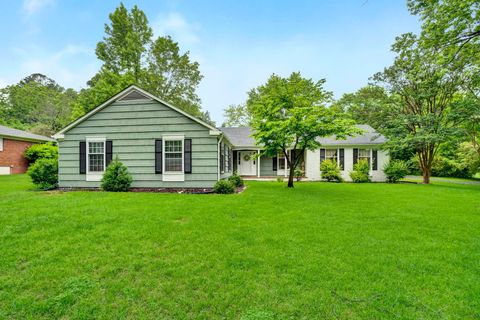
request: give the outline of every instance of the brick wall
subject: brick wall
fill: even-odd
[[[11,174],[15,174],[27,172],[26,171],[28,167],[28,162],[23,156],[24,150],[34,143],[25,141],[13,140],[5,138],[3,140],[3,151],[0,151],[0,166],[11,166]]]

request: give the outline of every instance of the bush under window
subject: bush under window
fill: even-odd
[[[48,159],[40,158],[33,164],[29,168],[27,172],[38,189],[43,190],[49,190],[57,188],[58,184],[58,164],[57,159]]]
[[[223,179],[216,182],[213,188],[214,192],[220,194],[231,194],[235,192],[235,187],[233,183],[228,180]]]
[[[236,172],[227,179],[236,187],[242,187],[244,185],[244,181]]]
[[[323,161],[320,167],[322,180],[323,179],[329,182],[342,182],[343,178],[341,177],[340,168],[337,163],[338,162],[328,159]]]
[[[101,181],[101,186],[103,190],[107,191],[120,192],[124,192],[128,191],[130,187],[132,182],[132,178],[128,171],[128,168],[119,160],[117,155],[110,163],[107,167]]]
[[[354,169],[351,173],[350,171],[350,176],[353,182],[357,183],[361,183],[370,182],[369,172],[370,170],[370,166],[368,161],[366,160],[361,160],[354,164],[353,169]]]
[[[408,166],[404,161],[398,160],[393,160],[391,161],[385,165],[383,169],[387,179],[387,182],[391,183],[395,183],[402,179],[408,174],[408,170],[409,170]]]

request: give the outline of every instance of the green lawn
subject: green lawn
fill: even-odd
[[[480,315],[480,186],[455,184],[417,185],[300,183],[291,191],[278,182],[249,182],[247,190],[239,195],[189,195],[144,193],[62,192],[34,192],[27,176],[0,176],[0,319],[128,319],[420,319],[478,319]]]

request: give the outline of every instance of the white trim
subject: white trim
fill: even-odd
[[[87,135],[86,140],[86,181],[100,181],[102,178],[106,168],[106,138],[104,137],[88,137]],[[89,154],[89,143],[91,142],[103,142],[103,155],[104,159],[103,164],[103,171],[99,172],[90,172],[89,163],[90,163]]]
[[[203,121],[189,114],[182,110],[177,108],[155,96],[134,85],[132,85],[127,88],[114,96],[102,104],[76,120],[61,130],[52,137],[58,139],[62,139],[61,135],[103,109],[120,98],[130,93],[134,90],[138,91],[142,94],[168,107],[181,114],[202,125],[209,129],[210,129],[210,135],[218,135],[222,133],[219,130]]]
[[[218,140],[217,147],[217,181],[219,181],[221,177],[220,166],[221,168],[220,159],[220,146],[222,141],[224,137],[222,134]]]
[[[0,151],[1,153],[4,149],[4,138],[2,137],[0,137]]]
[[[162,136],[162,181],[185,181],[184,166],[184,139],[185,139],[184,135],[179,135],[167,134]],[[165,166],[165,151],[166,141],[181,141],[182,148],[181,153],[182,157],[181,163],[182,169],[181,167],[181,172],[177,171],[166,171]]]
[[[260,154],[260,150],[257,150],[257,159],[258,157],[257,164],[257,177],[260,177],[260,158],[261,158]]]

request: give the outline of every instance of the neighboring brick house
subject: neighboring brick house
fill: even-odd
[[[48,137],[34,134],[28,132],[7,127],[0,125],[0,175],[17,174],[26,172],[28,167],[28,163],[23,154],[26,148],[27,148],[33,144],[47,142],[55,140]]]

